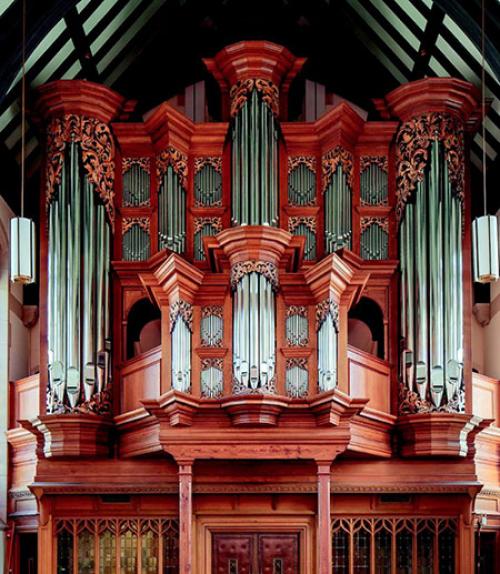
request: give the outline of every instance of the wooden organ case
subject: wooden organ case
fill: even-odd
[[[37,458],[28,481],[38,503],[39,572],[104,574],[249,573],[469,573],[473,571],[472,500],[480,488],[474,454],[476,436],[492,422],[471,414],[469,215],[466,156],[468,136],[478,123],[478,95],[473,85],[454,79],[427,79],[403,85],[375,103],[381,119],[369,121],[344,101],[311,122],[287,121],[287,92],[305,60],[270,42],[240,42],[204,62],[220,86],[223,122],[192,121],[177,98],[160,105],[138,121],[129,120],[135,105],[105,87],[84,81],[58,81],[40,87],[37,111],[47,139],[42,199],[41,278],[42,305],[40,411],[8,436],[19,461],[26,452]]]

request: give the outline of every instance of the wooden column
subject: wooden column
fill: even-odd
[[[332,568],[331,522],[330,485],[330,481],[331,461],[317,461],[317,467],[318,502],[317,519],[317,554],[318,574],[331,574]]]
[[[179,479],[179,556],[180,574],[189,574],[193,573],[192,564],[192,477],[193,459],[188,461],[178,461],[179,469],[178,473]]]

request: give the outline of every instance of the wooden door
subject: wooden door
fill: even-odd
[[[278,533],[240,533],[236,534],[222,533],[215,533],[213,537],[213,543],[212,574],[299,574],[299,545],[298,534]]]

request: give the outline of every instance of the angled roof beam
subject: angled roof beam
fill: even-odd
[[[64,17],[70,36],[74,44],[77,55],[81,65],[84,78],[90,81],[100,82],[100,76],[94,61],[93,60],[89,42],[83,28],[81,19],[76,8],[72,7],[67,12]]]
[[[444,17],[444,11],[435,3],[433,3],[429,18],[423,35],[417,57],[415,61],[411,76],[412,81],[425,77],[428,73],[429,62],[433,54],[437,39],[441,30]]]

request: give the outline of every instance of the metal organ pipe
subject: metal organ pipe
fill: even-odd
[[[252,271],[243,275],[235,286],[233,302],[233,363],[234,392],[239,394],[246,393],[275,393],[275,355],[276,351],[275,332],[275,297],[272,285],[266,276],[260,273]]]
[[[338,344],[338,329],[334,318],[330,310],[325,313],[318,330],[318,392],[324,392],[330,390],[336,387],[337,383]],[[328,302],[328,305],[335,308],[335,304]]]
[[[105,208],[83,171],[80,148],[77,143],[71,142],[66,147],[60,182],[49,205],[48,256],[48,329],[49,389],[48,412],[63,412],[75,410],[92,400],[95,394],[104,391],[109,383],[110,373],[109,364],[110,342],[109,295],[110,229],[106,217]]]
[[[159,204],[158,209],[159,219],[158,223],[159,231],[159,239],[161,248],[167,248],[175,252],[180,253],[184,252],[185,248],[186,224],[186,193],[179,177],[170,164],[166,169],[160,189],[158,199]]]
[[[278,222],[278,129],[272,112],[268,106],[262,99],[258,91],[254,89],[233,120],[232,135],[232,225],[267,225],[276,226]]]
[[[406,204],[400,225],[401,295],[401,325],[404,343],[401,365],[402,381],[408,392],[416,392],[423,409],[432,411],[445,408],[458,411],[463,408],[462,390],[463,366],[462,236],[461,200],[452,190],[449,175],[449,167],[441,142],[433,140],[429,148],[429,159],[422,181],[417,182],[411,202]],[[408,399],[401,408],[412,410]]]

